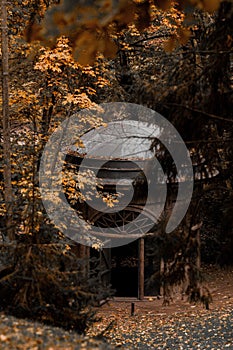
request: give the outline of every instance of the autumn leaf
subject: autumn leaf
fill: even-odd
[[[75,47],[74,52],[74,57],[78,60],[80,64],[84,65],[88,65],[94,62],[95,58],[98,48],[96,37],[96,35],[90,31],[85,31],[76,39],[74,47]]]
[[[176,48],[177,44],[177,38],[174,36],[171,37],[167,40],[164,42],[164,50],[169,53],[170,53]]]
[[[171,8],[172,4],[172,0],[155,0],[154,3],[155,1],[155,5],[163,10],[167,10]]]
[[[180,44],[185,45],[188,41],[190,37],[191,33],[189,29],[185,28],[181,28],[179,31],[179,40]]]
[[[221,0],[203,0],[203,6],[204,10],[208,11],[209,12],[213,12],[217,10],[219,8]]]

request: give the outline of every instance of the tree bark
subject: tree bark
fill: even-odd
[[[6,222],[5,226],[6,230],[6,237],[11,241],[15,239],[15,236],[13,228],[13,193],[11,179],[11,149],[10,132],[9,109],[9,63],[8,38],[7,13],[6,0],[1,0],[1,31],[2,67],[2,124],[3,132],[2,136],[3,140],[3,159],[4,167],[3,171],[4,179],[4,196],[6,207]]]

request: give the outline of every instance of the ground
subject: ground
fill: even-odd
[[[212,292],[213,302],[210,306],[210,310],[205,310],[202,305],[190,305],[176,292],[173,302],[168,306],[162,306],[162,300],[156,298],[152,300],[139,301],[128,299],[124,301],[118,299],[102,306],[97,313],[102,317],[102,321],[96,323],[89,333],[93,335],[99,334],[111,323],[111,327],[106,331],[107,341],[120,348],[129,349],[175,349],[179,350],[194,349],[210,349],[217,350],[228,349],[233,350],[233,268],[223,270],[213,267],[204,268],[206,283]],[[72,332],[68,332],[58,328],[43,325],[39,323],[26,320],[17,319],[11,316],[0,314],[0,349],[57,350],[63,349],[67,350],[80,349],[86,350],[99,349],[110,349],[108,345],[96,340],[89,341]],[[132,300],[135,304],[135,315],[131,317],[131,306]]]
[[[233,268],[223,270],[212,266],[203,269],[206,284],[212,293],[213,301],[210,305],[210,310],[206,310],[203,305],[197,304],[191,304],[181,298],[180,294],[176,293],[173,300],[169,306],[163,306],[162,301],[155,298],[142,301],[138,301],[131,299],[111,301],[102,307],[99,314],[102,318],[102,322],[95,325],[95,333],[102,331],[103,327],[112,322],[112,326],[106,334],[111,343],[129,349],[221,349],[233,349]],[[135,302],[135,315],[131,317],[131,303]]]

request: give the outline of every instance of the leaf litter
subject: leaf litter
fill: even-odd
[[[0,349],[39,350],[56,350],[63,349],[68,350],[83,349],[87,350],[98,349],[109,350],[118,348],[147,350],[152,349],[175,349],[179,350],[194,349],[212,350],[233,349],[233,269],[226,272],[222,271],[218,272],[213,271],[214,278],[208,282],[213,289],[213,302],[209,311],[198,305],[191,305],[177,296],[169,306],[162,306],[162,299],[152,298],[142,301],[135,301],[135,315],[131,316],[131,300],[119,301],[111,301],[100,308],[97,315],[103,319],[94,324],[85,336],[81,336],[73,331],[66,331],[61,328],[49,326],[38,322],[25,319],[21,319],[2,313],[0,315]]]

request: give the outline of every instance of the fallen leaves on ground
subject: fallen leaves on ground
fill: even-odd
[[[115,348],[99,339],[91,339],[88,337],[81,336],[72,331],[66,331],[61,328],[49,326],[37,322],[24,319],[19,319],[13,316],[2,314],[0,316],[0,349],[3,350],[77,350],[111,350]]]
[[[169,306],[162,306],[162,299],[151,298],[141,301],[131,299],[125,300],[111,301],[100,309],[99,314],[102,318],[102,322],[96,323],[90,331],[90,334],[94,335],[103,332],[106,327],[112,322],[112,326],[106,332],[105,336],[110,343],[122,348],[131,350],[136,349],[144,350],[175,349],[179,350],[194,349],[212,350],[225,349],[233,349],[233,269],[223,270],[213,267],[213,271],[210,267],[205,273],[206,282],[213,293],[213,303],[210,307],[210,310],[206,310],[200,305],[190,304],[184,300],[181,300],[180,294],[177,293]],[[135,301],[135,315],[131,317],[131,302]]]
[[[212,270],[211,278],[207,278],[208,285],[213,289],[213,303],[210,310],[205,310],[199,305],[191,305],[183,300],[176,296],[170,306],[162,306],[162,299],[151,298],[141,301],[135,301],[135,315],[131,316],[131,300],[119,301],[111,301],[100,308],[98,313],[102,320],[94,324],[85,338],[72,331],[66,331],[60,328],[44,325],[38,322],[15,318],[4,314],[0,314],[0,349],[39,350],[102,350],[109,350],[117,348],[132,350],[158,350],[162,349],[171,350],[201,349],[205,350],[210,349],[214,350],[233,349],[233,269],[227,272]],[[98,338],[93,337],[102,333],[106,336],[109,345]],[[111,327],[105,329],[112,323]]]
[[[229,306],[215,311],[211,310],[194,310],[186,313],[180,312],[171,315],[149,312],[144,315],[140,314],[138,315],[130,316],[130,307],[120,311],[118,314],[114,313],[107,314],[106,316],[102,315],[102,323],[96,324],[94,329],[92,330],[92,334],[100,332],[106,327],[109,322],[114,321],[113,326],[106,334],[107,340],[116,346],[128,349],[181,349],[221,349],[226,348],[233,349],[233,332],[232,328],[233,312],[232,308],[233,302]]]

